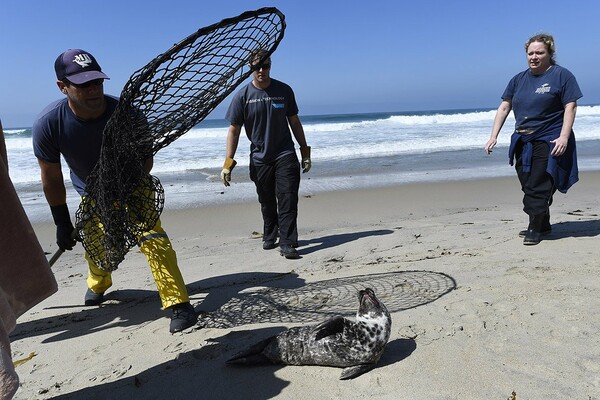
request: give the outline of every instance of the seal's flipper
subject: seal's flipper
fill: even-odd
[[[362,364],[360,365],[344,368],[341,374],[340,379],[341,380],[353,379],[375,368],[375,364]]]
[[[259,342],[247,349],[235,355],[231,358],[226,361],[227,364],[238,364],[247,365],[264,364],[268,364],[272,362],[262,353],[266,346],[274,339],[271,337]]]
[[[315,326],[312,331],[315,335],[315,340],[319,340],[325,337],[337,334],[338,333],[342,333],[346,319],[341,316],[335,316]]]
[[[261,354],[253,354],[255,355],[243,356],[236,356],[226,361],[227,364],[248,365],[273,364],[265,355]]]

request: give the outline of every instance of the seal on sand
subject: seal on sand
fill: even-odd
[[[242,364],[249,365],[260,364],[317,365],[339,367],[344,367],[340,379],[352,379],[374,368],[382,355],[391,331],[391,317],[385,305],[378,300],[372,289],[367,288],[358,292],[359,306],[355,322],[341,316],[335,316],[317,325],[311,326],[295,327],[260,342],[228,359],[227,364]]]

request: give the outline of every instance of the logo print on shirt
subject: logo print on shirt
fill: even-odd
[[[272,107],[276,109],[283,109],[285,105],[283,104],[285,103],[272,103]]]
[[[88,67],[92,62],[92,61],[89,55],[85,53],[83,53],[75,56],[73,62],[77,63],[79,65],[83,68]]]
[[[536,89],[535,93],[538,94],[542,94],[550,92],[551,88],[548,83],[546,83]]]

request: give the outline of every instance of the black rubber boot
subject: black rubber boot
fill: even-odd
[[[543,215],[540,231],[539,231],[542,236],[549,235],[552,231],[552,227],[550,223],[550,215],[549,211]],[[524,230],[519,231],[518,236],[521,237],[525,237],[529,229],[536,230],[535,221],[535,217],[530,217],[530,222],[528,228]]]
[[[541,239],[544,223],[549,218],[548,213],[545,213],[534,216],[530,221],[530,225],[525,235],[523,243],[525,245],[538,245]]]
[[[541,240],[541,233],[536,231],[532,229],[528,229],[525,234],[523,244],[526,245],[538,245]]]

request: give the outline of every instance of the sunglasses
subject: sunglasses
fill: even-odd
[[[71,83],[68,79],[62,80],[67,84],[69,84],[79,89],[83,88],[87,88],[91,86],[98,86],[103,85],[104,79],[101,78],[89,81],[82,84],[76,84],[72,82]]]
[[[269,62],[263,62],[265,63],[251,65],[250,68],[253,71],[258,71],[261,69],[267,70],[270,69],[271,65],[271,63]]]

